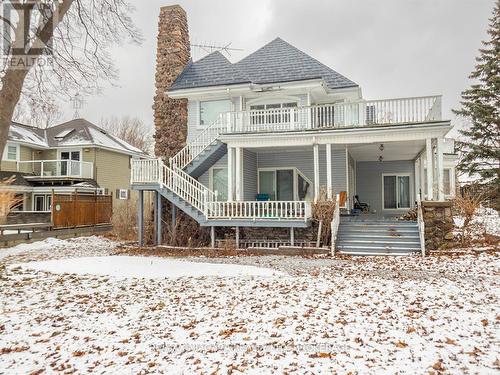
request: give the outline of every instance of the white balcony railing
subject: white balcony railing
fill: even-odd
[[[28,161],[17,161],[17,171],[30,174],[35,177],[47,178],[62,177],[69,177],[78,178],[93,179],[94,172],[93,163],[89,162],[69,160],[32,160]]]
[[[222,132],[229,133],[303,130],[328,128],[357,127],[380,125],[410,124],[437,121],[441,120],[441,96],[428,96],[424,97],[401,98],[378,100],[367,100],[301,107],[284,108],[264,110],[251,110],[230,112],[222,116]]]

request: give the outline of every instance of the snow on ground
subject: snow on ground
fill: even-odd
[[[119,243],[96,236],[80,237],[64,240],[53,238],[48,238],[44,240],[21,244],[8,248],[0,248],[0,260],[9,263],[15,257],[15,261],[22,262],[36,260],[42,260],[95,255],[106,255],[111,253]]]
[[[211,264],[150,257],[113,256],[105,257],[89,257],[62,259],[25,263],[17,266],[33,270],[46,271],[54,273],[72,273],[82,275],[86,274],[124,278],[146,278],[150,279],[161,278],[196,277],[205,276],[235,277],[242,276],[258,276],[267,277],[284,275],[283,273],[272,269],[259,267],[229,264]]]
[[[187,258],[200,265],[228,263],[276,269],[287,273],[273,277],[240,275],[236,277],[124,278],[94,275],[58,274],[18,267],[13,264],[30,260],[40,260],[35,251],[3,258],[0,262],[9,265],[0,283],[0,369],[6,373],[28,373],[33,371],[95,373],[291,373],[381,373],[497,373],[500,367],[499,332],[500,313],[498,289],[500,260],[497,254],[468,255],[457,257],[365,257],[340,259],[284,257]],[[58,250],[58,258],[76,252],[81,256],[105,255],[111,253],[109,241],[95,238],[87,245],[83,239],[68,241],[71,251]]]

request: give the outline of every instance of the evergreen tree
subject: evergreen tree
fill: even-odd
[[[461,141],[456,143],[461,153],[461,158],[458,169],[471,175],[479,175],[484,183],[492,183],[498,187],[500,183],[500,59],[500,0],[497,0],[490,21],[488,33],[491,40],[482,42],[484,47],[479,50],[480,54],[476,59],[477,63],[474,71],[468,76],[476,82],[462,93],[461,109],[453,112],[470,120],[470,127],[460,132],[463,136]]]

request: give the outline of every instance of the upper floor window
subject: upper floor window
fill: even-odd
[[[211,125],[214,121],[218,119],[219,115],[222,113],[231,111],[231,100],[215,100],[211,101],[200,101],[200,126],[207,126]]]
[[[17,161],[18,159],[18,145],[8,145],[5,147],[4,156],[3,158],[6,160],[13,161]]]

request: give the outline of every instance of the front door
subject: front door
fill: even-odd
[[[61,176],[80,176],[80,151],[64,151],[60,153],[62,162],[60,168]]]
[[[383,175],[383,199],[384,209],[410,209],[410,179],[409,175]]]

